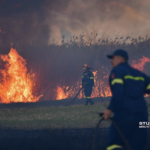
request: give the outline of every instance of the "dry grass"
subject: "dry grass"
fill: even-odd
[[[35,44],[31,45],[19,45],[15,47],[21,56],[27,60],[27,66],[29,71],[35,72],[35,81],[36,85],[34,91],[34,95],[40,94],[44,95],[40,100],[55,100],[57,95],[57,86],[65,87],[69,87],[68,91],[72,88],[70,87],[76,88],[77,86],[77,82],[81,81],[83,72],[82,65],[86,63],[91,67],[93,67],[93,71],[98,71],[97,80],[102,80],[106,86],[108,83],[108,78],[102,78],[110,73],[111,67],[110,61],[106,57],[107,54],[111,54],[115,50],[119,48],[125,49],[129,54],[129,63],[132,64],[132,60],[139,60],[144,56],[149,58],[150,53],[149,48],[150,50],[150,40],[147,36],[143,37],[133,38],[128,36],[126,37],[117,38],[113,40],[109,39],[99,39],[96,35],[92,34],[92,37],[87,41],[84,40],[84,35],[81,34],[79,37],[74,36],[69,39],[66,43],[63,37],[62,40],[62,45],[57,45],[55,42],[51,45],[47,46]],[[150,76],[150,70],[147,63],[143,71]],[[69,96],[74,98],[75,95]],[[102,88],[103,92],[105,88]],[[104,66],[104,68],[101,67]]]
[[[53,128],[83,128],[94,127],[96,124],[99,118],[98,114],[95,112],[100,112],[104,110],[106,107],[108,103],[101,102],[101,103],[92,106],[76,105],[64,107],[64,106],[43,107],[31,108],[4,109],[0,110],[0,127],[5,128],[30,129],[34,129]]]
[[[99,119],[97,112],[102,112],[107,107],[108,103],[109,102],[101,102],[92,106],[77,105],[67,106],[66,107],[62,106],[43,107],[31,108],[27,108],[7,109],[1,109],[0,112],[0,127],[3,128],[24,129],[39,129],[66,128],[86,128],[95,127],[95,126]],[[110,124],[110,122],[102,122],[104,123],[100,126],[103,127],[108,127]],[[150,113],[150,106],[149,109],[149,115]]]

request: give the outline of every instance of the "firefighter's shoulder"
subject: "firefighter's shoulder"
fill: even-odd
[[[89,75],[92,76],[93,76],[92,70],[91,72],[89,69]]]
[[[125,70],[122,66],[118,66],[114,68],[113,68],[110,74],[110,80],[113,80],[115,78],[123,78],[125,74]]]
[[[111,74],[113,73],[120,74],[121,74],[126,70],[121,66],[120,65],[112,69]]]

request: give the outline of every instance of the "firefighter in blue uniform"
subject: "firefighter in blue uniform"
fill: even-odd
[[[150,77],[147,76],[143,73],[133,68],[127,63],[128,59],[128,55],[126,51],[120,49],[115,51],[112,55],[107,55],[107,57],[112,60],[111,61],[113,68],[110,74],[109,82],[112,93],[112,97],[109,105],[107,109],[103,112],[103,116],[105,120],[109,119],[112,115],[113,113],[113,118],[116,123],[128,141],[131,148],[131,150],[143,150],[144,147],[146,143],[147,132],[147,128],[139,128],[139,122],[148,122],[148,115],[146,102],[144,98],[144,94],[146,93],[150,93]],[[124,145],[124,143],[122,139],[118,133],[112,123],[109,130],[109,134],[107,144],[107,150],[121,150]]]
[[[84,70],[82,78],[82,85],[84,88],[84,92],[86,97],[86,101],[85,105],[88,105],[89,102],[92,106],[94,104],[93,100],[92,102],[90,95],[91,97],[92,92],[92,88],[94,85],[94,78],[93,73],[89,70],[93,68],[89,68],[87,64],[84,64],[83,69]]]

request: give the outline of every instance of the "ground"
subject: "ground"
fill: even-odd
[[[97,112],[101,112],[106,109],[109,103],[107,100],[106,102],[102,101],[104,102],[99,102],[92,106],[86,106],[83,104],[74,105],[68,106],[53,106],[43,107],[45,106],[32,108],[31,107],[23,108],[10,108],[0,109],[0,128],[24,129],[29,130],[38,129],[36,130],[43,129],[66,128],[94,128],[99,119]],[[108,127],[110,123],[105,121],[101,126],[102,127]],[[149,108],[149,114],[150,112],[150,106]]]
[[[27,108],[21,108],[1,109],[0,112],[0,127],[3,128],[8,128],[27,129],[34,129],[53,128],[85,128],[94,127],[95,125],[98,121],[99,117],[97,113],[102,111],[106,108],[107,104],[103,104],[105,103],[103,102],[96,105],[90,106],[79,105],[65,106],[55,106],[47,107]]]

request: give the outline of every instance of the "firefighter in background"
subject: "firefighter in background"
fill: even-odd
[[[120,49],[115,51],[112,55],[107,56],[111,61],[113,68],[110,75],[109,82],[112,93],[112,97],[110,103],[108,107],[103,113],[103,117],[105,120],[109,119],[113,112],[113,118],[116,123],[128,141],[131,148],[131,150],[143,150],[144,147],[146,143],[147,133],[147,129],[145,128],[139,128],[139,124],[141,124],[141,122],[148,122],[148,114],[146,102],[144,98],[144,94],[146,93],[150,93],[150,77],[147,76],[143,73],[129,66],[128,62],[127,64],[128,59],[128,55],[126,51]],[[113,124],[111,124],[107,143],[107,150],[121,150],[124,145],[124,143],[118,132],[116,130]]]
[[[85,105],[88,105],[89,102],[92,106],[94,104],[93,100],[92,102],[90,95],[91,97],[92,92],[92,88],[94,85],[94,78],[93,73],[89,70],[93,68],[89,68],[87,64],[84,64],[83,69],[84,70],[82,78],[82,87],[84,87],[84,92],[86,97],[86,101]]]

